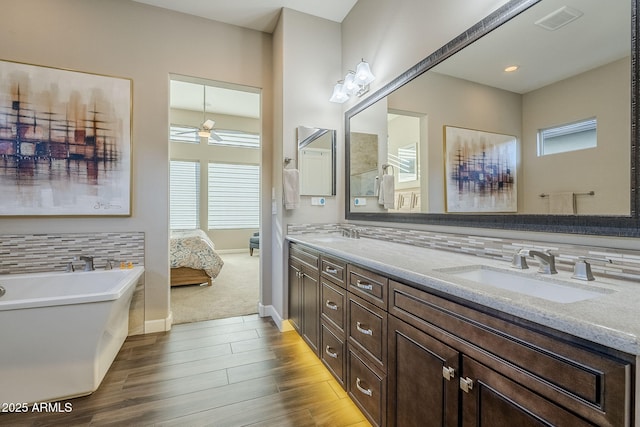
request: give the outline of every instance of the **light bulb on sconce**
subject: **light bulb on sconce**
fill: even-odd
[[[349,96],[346,92],[344,86],[344,81],[340,80],[334,87],[332,95],[330,99],[330,102],[338,103],[342,103],[346,102],[349,98]]]
[[[330,102],[343,103],[345,102],[353,95],[360,97],[369,91],[369,85],[375,78],[368,63],[363,59],[357,66],[355,71],[349,70],[344,79],[339,81],[334,87]]]

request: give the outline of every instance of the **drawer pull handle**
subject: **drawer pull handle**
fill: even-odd
[[[366,335],[372,336],[373,334],[373,330],[369,328],[364,328],[362,324],[358,321],[357,323],[356,321],[356,327],[359,332]]]
[[[329,346],[327,344],[325,351],[326,354],[330,357],[336,359],[338,358],[338,356],[337,352],[331,350],[334,350]]]
[[[329,300],[327,300],[325,304],[326,307],[332,310],[333,310],[337,311],[339,308],[337,304]]]
[[[361,386],[361,382],[360,378],[357,378],[356,382],[356,386],[359,391],[364,394],[368,396],[372,396],[372,390],[368,388],[366,389]]]
[[[325,270],[326,272],[331,274],[335,274],[337,273],[337,269],[329,267],[326,267]]]
[[[469,393],[473,388],[473,380],[467,377],[465,378],[460,378],[460,387],[464,392]]]
[[[455,377],[455,369],[451,367],[449,367],[443,366],[442,371],[443,377],[448,381]]]
[[[362,281],[358,279],[356,282],[356,286],[361,289],[365,290],[369,290],[369,291],[373,290],[373,285],[367,282],[362,282]]]

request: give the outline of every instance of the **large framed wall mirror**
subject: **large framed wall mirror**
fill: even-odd
[[[636,13],[639,0],[513,0],[345,113],[346,219],[624,236],[640,236],[638,210],[638,86]],[[378,204],[380,187],[375,181],[387,174],[393,174],[392,196],[395,203]],[[367,160],[362,156],[363,134],[371,146]],[[362,205],[361,197],[372,198]]]

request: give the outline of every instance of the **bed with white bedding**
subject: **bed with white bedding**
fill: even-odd
[[[203,230],[198,229],[196,230],[171,230],[170,248],[171,286],[207,283],[210,286],[213,280],[219,273],[224,263],[220,256],[216,253],[214,244]]]

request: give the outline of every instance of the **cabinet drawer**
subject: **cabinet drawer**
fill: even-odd
[[[347,289],[357,295],[385,310],[387,309],[387,305],[388,279],[385,277],[361,268],[349,264],[348,269],[349,275]]]
[[[346,287],[345,283],[346,269],[346,263],[343,261],[322,255],[321,260],[321,275],[324,277],[329,279],[336,284],[342,287]]]
[[[348,340],[351,344],[356,346],[376,363],[378,368],[386,372],[387,346],[387,313],[370,303],[349,293],[348,298]]]
[[[346,345],[343,339],[333,332],[332,329],[323,322],[321,327],[322,331],[321,359],[338,382],[346,390],[345,378],[346,358],[345,356]]]
[[[549,329],[512,318],[503,319],[405,285],[390,280],[390,313],[426,332],[537,393],[600,425],[625,425],[625,402],[629,397],[626,391],[630,386],[631,356],[603,348]]]
[[[291,243],[289,247],[289,257],[297,260],[317,270],[319,265],[319,253],[312,249],[299,244]]]
[[[346,290],[334,285],[322,279],[321,284],[321,311],[323,320],[333,325],[341,334],[344,338],[344,327],[346,319]]]
[[[348,364],[349,370],[347,390],[348,394],[373,425],[378,426],[382,426],[386,424],[386,376],[378,373],[366,364],[366,358],[361,357],[357,352],[350,348],[348,349]]]

